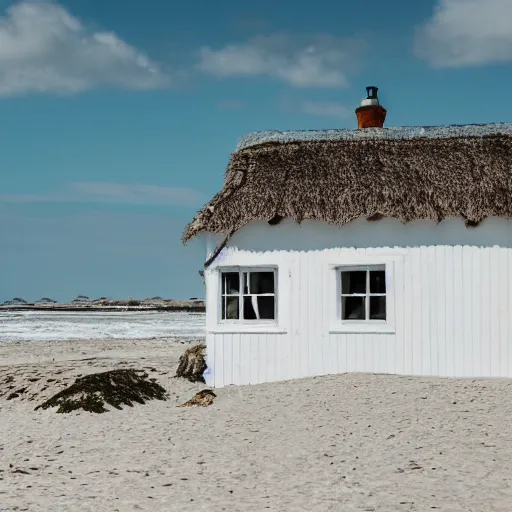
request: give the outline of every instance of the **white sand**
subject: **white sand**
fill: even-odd
[[[171,378],[186,344],[153,340],[138,341],[23,343],[0,346],[0,511],[181,511],[346,511],[512,511],[512,381],[454,380],[364,375],[345,375],[247,387],[231,387],[218,390],[215,404],[206,408],[175,408],[203,387]],[[77,375],[123,367],[143,367],[172,393],[169,402],[156,401],[99,415],[87,413],[56,414],[54,410],[34,412],[34,406],[72,382]],[[27,386],[22,398],[6,401],[8,392]],[[15,377],[11,384],[4,383],[8,376]]]

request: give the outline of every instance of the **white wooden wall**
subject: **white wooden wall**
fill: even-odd
[[[454,219],[438,225],[424,221],[406,225],[390,220],[373,223],[358,221],[340,229],[312,222],[297,226],[287,222],[273,228],[262,224],[247,227],[241,231],[206,274],[207,292],[207,348],[209,384],[218,387],[233,384],[251,384],[346,372],[361,372],[460,377],[512,377],[512,223],[499,219],[488,219],[480,227],[467,229],[461,221]],[[336,293],[333,270],[328,265],[375,256],[385,258],[396,257],[394,277],[395,329],[393,334],[330,333]],[[276,264],[279,271],[279,325],[283,333],[261,333],[220,332],[217,320],[217,267],[225,265],[256,265]],[[216,241],[210,240],[209,251]]]

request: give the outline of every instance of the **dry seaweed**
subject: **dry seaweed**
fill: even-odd
[[[175,377],[180,378],[184,378],[192,382],[197,382],[206,383],[203,374],[207,367],[205,357],[206,345],[200,344],[187,349],[180,358],[178,368]]]
[[[100,413],[106,412],[105,403],[117,409],[122,409],[122,404],[132,407],[134,403],[144,404],[149,399],[167,400],[167,394],[164,388],[155,382],[147,380],[148,374],[142,370],[124,369],[111,371],[93,374],[79,378],[69,387],[61,391],[43,403],[37,406],[34,410],[58,407],[57,413],[68,413],[75,410],[82,409],[89,412]]]
[[[181,405],[176,406],[178,407],[182,407],[199,406],[206,407],[212,404],[216,396],[216,394],[211,390],[201,390],[191,399]]]

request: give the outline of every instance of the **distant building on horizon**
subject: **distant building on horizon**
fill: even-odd
[[[357,110],[358,130],[252,132],[241,139],[230,160],[223,188],[196,216],[184,233],[184,243],[199,235],[205,240],[206,328],[208,383],[217,387],[233,384],[251,384],[349,372],[456,377],[512,377],[512,124],[384,128],[386,111],[379,103],[376,87],[367,87],[368,94]]]

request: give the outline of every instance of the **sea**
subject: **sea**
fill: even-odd
[[[91,340],[138,339],[165,338],[173,338],[192,339],[205,337],[205,313],[175,312],[55,312],[27,311],[0,311],[0,343],[27,341]]]

